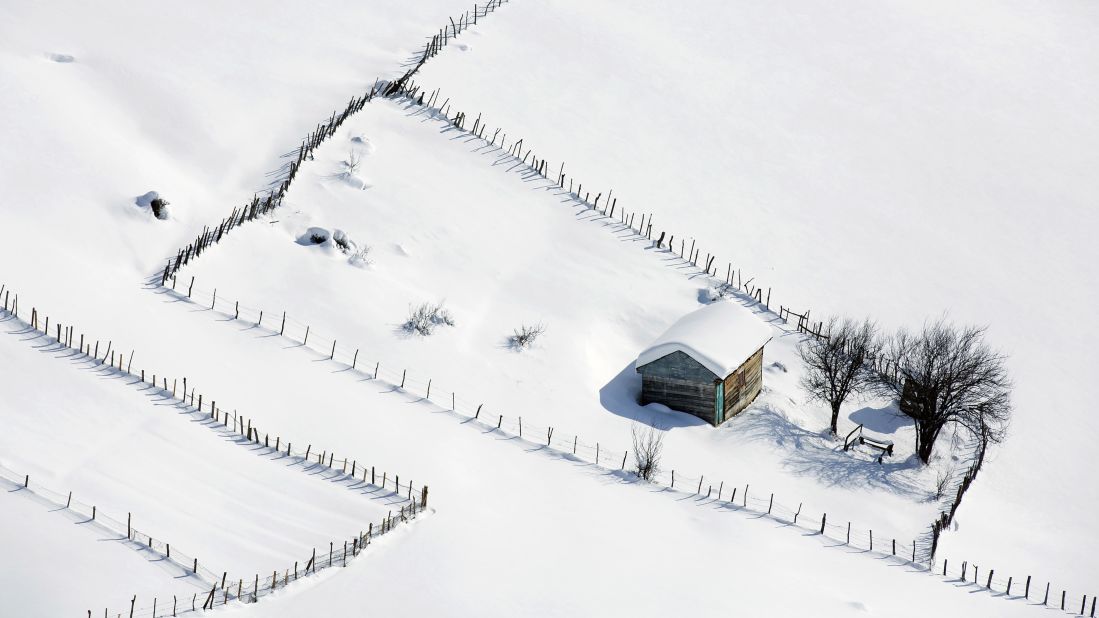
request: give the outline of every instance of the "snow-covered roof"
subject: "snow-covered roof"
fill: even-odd
[[[645,350],[638,357],[635,367],[639,368],[677,351],[687,354],[723,380],[754,353],[771,339],[771,328],[745,307],[733,301],[716,301],[684,316],[673,324]]]

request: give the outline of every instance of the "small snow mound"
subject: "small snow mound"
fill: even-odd
[[[455,44],[457,48],[458,49],[462,51],[469,51],[472,49],[472,45],[470,45],[466,43],[460,43],[460,42]]]
[[[407,257],[411,256],[411,254],[403,245],[398,243],[399,244],[394,244],[393,248],[395,252],[399,255]]]
[[[373,262],[369,257],[369,247],[365,247],[349,257],[348,262],[351,266],[362,269],[373,269]]]
[[[48,59],[56,63],[71,63],[75,62],[75,57],[71,55],[65,54],[51,53],[45,54]]]
[[[348,174],[343,176],[343,180],[350,186],[359,190],[364,190],[373,186],[373,183],[369,180],[355,174]]]
[[[864,603],[857,601],[852,601],[848,603],[848,604],[851,609],[859,611],[865,613],[869,613],[869,609]]]
[[[170,217],[167,206],[171,203],[160,197],[159,193],[155,191],[150,191],[135,198],[135,204],[143,209],[148,208],[157,219],[166,220]]]
[[[310,227],[300,236],[295,241],[300,245],[307,246],[318,245],[322,245],[328,242],[331,238],[331,234],[327,229],[319,227]]]
[[[350,141],[364,154],[372,154],[375,150],[375,145],[366,135],[355,135],[350,138]]]
[[[150,191],[136,198],[135,199],[135,203],[139,206],[145,208],[151,208],[152,201],[160,197],[157,191]]]

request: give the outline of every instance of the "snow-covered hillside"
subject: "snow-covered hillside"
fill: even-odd
[[[907,540],[922,534],[937,511],[928,496],[934,475],[909,460],[913,441],[889,411],[852,404],[844,433],[861,423],[896,436],[898,455],[882,467],[823,438],[829,417],[822,407],[802,404],[796,344],[801,338],[754,304],[760,322],[772,321],[774,338],[766,349],[765,393],[747,413],[716,429],[685,414],[639,405],[640,381],[633,364],[638,354],[675,319],[709,301],[709,282],[671,254],[647,249],[650,243],[547,188],[547,181],[503,172],[512,165],[503,153],[448,129],[448,124],[388,101],[377,101],[352,121],[304,167],[282,210],[266,223],[245,227],[182,272],[175,283],[179,295],[189,289],[196,304],[208,307],[218,289],[219,311],[235,313],[240,298],[247,319],[255,322],[263,309],[268,328],[281,329],[281,313],[286,310],[289,336],[303,342],[307,326],[312,348],[329,354],[335,337],[341,361],[350,362],[358,348],[360,367],[371,372],[378,361],[394,376],[406,370],[418,386],[432,379],[437,401],[447,402],[453,391],[469,414],[483,404],[482,414],[521,418],[527,427],[548,427],[610,452],[631,448],[631,425],[640,420],[670,429],[663,467],[677,470],[681,479],[705,476],[730,487],[749,483],[795,508],[798,503]],[[407,333],[401,326],[413,305],[442,301],[456,322],[427,336]],[[507,340],[522,324],[542,324],[546,330],[530,349],[518,350]],[[332,239],[313,245],[312,235],[334,237],[341,232],[359,248],[370,247],[364,266],[353,248],[343,253]],[[346,163],[358,157],[359,169],[348,183]]]
[[[1067,582],[1086,587],[1099,573],[1088,506],[1099,502],[1092,472],[1099,463],[1091,440],[1098,430],[1087,385],[1098,367],[1095,321],[1070,317],[1099,298],[1093,264],[1099,256],[1090,237],[1096,213],[1099,126],[1093,111],[1099,103],[1099,12],[1083,3],[852,2],[840,7],[809,2],[755,3],[704,2],[681,6],[670,16],[665,5],[652,2],[616,3],[593,8],[586,2],[521,3],[472,35],[466,49],[451,48],[424,68],[417,81],[472,117],[482,114],[491,134],[497,126],[549,161],[550,177],[564,160],[566,173],[592,193],[614,191],[620,208],[654,215],[654,228],[697,240],[703,251],[716,253],[722,275],[728,262],[773,291],[773,301],[821,316],[831,313],[876,317],[885,327],[916,326],[945,312],[957,322],[987,324],[992,342],[1010,355],[1016,410],[1007,444],[996,452],[962,506],[958,532],[944,536],[944,554],[1016,570],[1054,571]]]
[[[113,298],[119,307],[129,306],[128,291],[178,246],[276,180],[283,154],[295,148],[312,128],[376,81],[401,75],[428,38],[452,16],[468,8],[461,2],[433,0],[401,4],[380,2],[240,3],[202,2],[141,4],[107,1],[91,7],[82,2],[7,3],[0,8],[0,130],[8,146],[0,155],[0,185],[3,189],[5,243],[0,243],[0,262],[24,264],[7,282],[59,310],[69,306],[80,311],[79,298]],[[170,202],[167,221],[157,221],[138,198],[154,190]],[[97,276],[73,277],[76,262]],[[64,278],[69,281],[64,291],[54,283]]]
[[[0,548],[0,615],[107,615],[164,616],[217,592],[216,613],[264,616],[383,614],[403,616],[808,615],[1036,615],[1048,582],[1051,606],[1088,613],[1099,568],[1090,515],[1098,501],[1088,383],[1099,364],[1092,321],[1073,315],[1099,298],[1089,233],[1094,224],[1099,11],[1083,3],[931,2],[774,3],[510,1],[489,15],[455,2],[134,5],[107,3],[10,4],[0,13],[0,231]],[[1016,411],[1007,443],[994,449],[930,565],[928,527],[944,502],[932,496],[941,473],[966,464],[946,433],[930,467],[918,464],[912,427],[884,400],[853,398],[841,410],[840,435],[858,426],[896,447],[883,461],[828,434],[828,410],[799,387],[801,333],[776,315],[779,306],[876,318],[886,330],[945,314],[957,322],[989,324],[989,339],[1009,355]],[[771,306],[725,291],[769,330],[761,395],[743,413],[718,427],[656,404],[640,406],[636,357],[676,320],[714,300],[727,267],[762,286]],[[280,209],[238,227],[160,286],[164,260],[230,211],[282,181],[304,135],[376,82],[404,75],[446,23],[448,45],[414,77],[449,118],[402,98],[375,98],[306,159]],[[716,257],[717,279],[555,185],[562,161],[567,181],[624,209]],[[425,517],[379,537],[343,567],[306,575],[305,561],[405,508],[425,484],[431,496]],[[632,474],[631,429],[646,423],[667,429],[661,469],[651,484]],[[518,139],[547,165],[546,180],[507,152]],[[444,312],[420,334],[405,325],[421,304]],[[457,110],[486,130],[490,144],[452,126]],[[518,346],[513,335],[523,326],[542,328],[533,345]],[[247,583],[282,582],[251,605]],[[157,194],[170,202],[162,220],[151,212]],[[126,538],[128,514],[148,541]]]

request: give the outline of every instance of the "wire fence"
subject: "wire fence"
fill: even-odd
[[[17,490],[27,491],[47,501],[53,506],[65,509],[73,514],[85,517],[89,523],[93,523],[101,529],[128,539],[138,547],[157,553],[183,573],[207,585],[213,582],[217,576],[216,572],[200,562],[196,557],[174,548],[164,539],[156,538],[132,526],[132,518],[128,515],[125,522],[104,512],[95,505],[84,502],[78,497],[74,497],[73,492],[59,492],[44,486],[37,482],[31,483],[31,475],[17,472],[0,464],[0,478]]]
[[[517,166],[523,168],[527,174],[540,176],[568,195],[573,201],[605,218],[614,220],[638,237],[650,241],[651,248],[674,255],[699,270],[690,276],[706,275],[718,295],[738,295],[762,305],[771,312],[772,288],[762,286],[755,277],[746,277],[740,268],[734,268],[733,261],[727,261],[726,275],[720,275],[717,254],[703,251],[694,237],[680,235],[677,246],[675,233],[654,229],[652,213],[632,212],[625,208],[619,209],[613,188],[606,191],[585,191],[583,183],[565,173],[566,163],[560,160],[557,174],[553,179],[548,175],[552,169],[549,159],[540,157],[521,135],[508,140],[508,133],[499,126],[492,132],[480,112],[468,128],[470,116],[461,111],[451,112],[452,105],[449,97],[440,103],[441,89],[427,90],[410,77],[387,90],[384,96],[401,100],[449,123],[456,129],[467,133],[511,157]],[[822,320],[815,323],[810,319],[811,310],[799,313],[780,305],[776,316],[788,324],[793,323],[798,332],[825,339]]]
[[[0,283],[0,297],[3,301],[0,321],[13,321],[23,329],[54,341],[59,349],[70,349],[112,374],[140,378],[140,383],[158,389],[163,397],[177,399],[177,406],[207,421],[208,426],[225,434],[231,434],[238,443],[261,446],[260,454],[278,454],[315,466],[325,466],[334,472],[324,480],[343,480],[361,489],[361,494],[391,499],[398,508],[396,520],[392,512],[375,525],[372,521],[359,536],[343,542],[342,553],[335,553],[335,543],[329,547],[328,564],[314,555],[308,562],[301,561],[309,572],[335,565],[337,555],[341,565],[346,563],[349,548],[353,558],[376,536],[389,531],[398,523],[414,518],[427,507],[428,486],[401,481],[400,476],[345,456],[338,459],[331,451],[316,449],[310,444],[303,449],[277,435],[261,431],[253,419],[228,412],[187,384],[187,380],[169,379],[132,367],[133,352],[127,355],[113,347],[110,340],[99,357],[100,341],[77,333],[74,326],[55,321],[51,330],[49,317],[32,307],[26,320],[19,317],[19,296]],[[277,571],[264,580],[257,574],[248,587],[244,578],[238,578],[235,594],[225,571],[219,576],[192,557],[172,548],[166,541],[153,537],[98,511],[96,506],[74,500],[71,493],[65,495],[35,484],[32,489],[29,477],[0,467],[0,477],[15,483],[21,482],[23,488],[78,513],[86,515],[105,529],[117,532],[125,530],[130,542],[162,555],[212,588],[205,598],[196,593],[190,600],[173,598],[170,611],[167,601],[143,607],[132,607],[120,614],[134,616],[175,616],[176,612],[206,609],[235,600],[251,602],[307,573],[300,572],[297,563],[280,577]]]
[[[175,595],[142,600],[143,605],[138,606],[136,594],[128,608],[119,609],[104,608],[104,616],[124,616],[158,618],[208,610],[234,602],[253,603],[301,578],[331,567],[343,567],[368,547],[374,539],[391,531],[400,524],[416,519],[426,507],[424,503],[414,499],[376,522],[371,522],[356,536],[331,542],[327,552],[314,550],[310,556],[281,571],[273,570],[270,575],[256,574],[248,578],[230,577],[228,571],[218,572],[164,541],[134,527],[129,513],[125,523],[105,513],[94,505],[74,498],[72,492],[58,492],[31,481],[30,477],[0,465],[0,479],[18,490],[29,492],[59,508],[84,517],[101,529],[125,538],[137,549],[154,553],[177,568],[183,577],[192,578],[195,587],[209,592],[195,592],[189,599]],[[88,615],[93,616],[93,610],[88,609]]]
[[[332,451],[315,447],[309,442],[304,448],[276,432],[263,430],[255,420],[217,405],[217,401],[207,393],[202,393],[186,378],[172,378],[132,366],[134,354],[115,349],[112,340],[108,340],[100,355],[101,342],[76,332],[75,327],[55,320],[51,331],[49,317],[32,307],[29,318],[25,321],[19,317],[18,294],[12,298],[11,290],[0,284],[0,297],[3,301],[2,315],[54,342],[62,349],[70,349],[114,375],[138,378],[140,384],[156,390],[163,398],[175,400],[178,408],[204,419],[208,427],[225,435],[232,436],[237,443],[262,447],[258,454],[276,454],[313,466],[325,466],[334,472],[327,480],[342,480],[352,484],[361,483],[362,493],[377,497],[388,497],[396,502],[417,499],[427,502],[428,490],[427,485],[416,485],[407,476],[403,483],[399,474],[345,454],[339,457]]]

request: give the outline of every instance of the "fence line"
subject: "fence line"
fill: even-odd
[[[410,502],[416,494],[422,503],[427,502],[428,490],[426,485],[416,486],[410,481],[401,484],[399,475],[384,470],[379,472],[376,467],[346,455],[336,459],[334,452],[314,448],[311,443],[304,449],[293,447],[293,442],[276,434],[272,440],[271,432],[263,432],[254,420],[216,405],[216,400],[198,391],[187,379],[169,378],[161,374],[159,386],[156,372],[147,374],[146,370],[132,367],[134,352],[129,350],[129,356],[113,348],[113,341],[109,340],[101,358],[99,354],[100,340],[95,341],[81,333],[75,347],[76,332],[74,326],[55,321],[55,334],[51,335],[48,316],[43,315],[42,336],[52,339],[61,347],[74,350],[95,363],[119,374],[139,378],[142,384],[149,384],[160,391],[163,396],[177,401],[179,405],[209,419],[215,427],[232,433],[248,443],[260,445],[269,452],[276,452],[317,465],[325,465],[344,478],[379,488],[384,491],[391,489],[396,498]],[[10,290],[0,286],[0,298],[4,302],[1,314],[37,332],[42,321],[36,307],[32,307],[29,322],[18,317],[17,294],[9,309]]]
[[[359,111],[378,95],[389,96],[403,89],[412,76],[416,74],[426,61],[438,55],[450,42],[482,18],[511,0],[490,0],[485,5],[475,5],[472,14],[467,9],[457,20],[450,18],[450,23],[439,30],[425,45],[416,64],[395,81],[384,81],[379,78],[364,94],[353,96],[343,110],[334,111],[328,120],[320,123],[302,140],[295,160],[287,166],[287,175],[277,187],[269,191],[263,199],[256,194],[250,202],[233,210],[230,215],[213,227],[206,227],[191,243],[179,249],[174,256],[169,257],[161,275],[162,284],[211,246],[220,243],[223,237],[242,224],[272,211],[281,205],[301,166],[306,160],[312,160],[314,151],[334,134],[350,116]]]
[[[617,200],[612,189],[606,192],[606,200],[601,190],[592,201],[590,191],[583,191],[583,183],[578,183],[564,172],[567,163],[561,161],[555,182],[546,175],[551,167],[547,158],[542,158],[528,146],[524,149],[524,136],[508,142],[508,133],[497,127],[488,138],[489,125],[483,120],[483,114],[477,114],[472,126],[467,129],[469,117],[465,112],[457,111],[450,115],[450,97],[441,105],[435,105],[441,96],[440,88],[428,91],[409,76],[409,80],[388,90],[384,96],[403,100],[410,106],[417,106],[445,120],[455,128],[505,152],[530,174],[539,176],[550,181],[559,189],[566,192],[573,200],[604,217],[614,219],[640,237],[650,241],[653,248],[677,255],[716,283],[715,290],[718,295],[729,295],[735,291],[764,306],[767,311],[772,311],[772,289],[755,283],[755,277],[744,279],[742,271],[728,261],[725,277],[720,276],[716,254],[707,252],[701,260],[702,250],[693,238],[690,245],[686,244],[687,237],[681,235],[677,252],[675,243],[676,235],[667,231],[654,230],[652,213],[629,212],[625,207],[617,210]],[[823,332],[823,321],[813,322],[809,319],[810,310],[800,314],[781,304],[777,316],[789,325],[793,316],[799,317],[795,326],[798,332],[826,339],[828,334]],[[565,179],[570,182],[566,190]]]
[[[276,569],[269,576],[257,574],[248,579],[239,577],[234,580],[224,572],[218,581],[214,581],[208,593],[192,595],[190,607],[186,607],[186,598],[178,613],[210,610],[237,601],[243,603],[254,603],[301,578],[313,575],[319,570],[335,567],[346,567],[349,561],[359,556],[378,537],[390,532],[403,523],[413,521],[426,507],[421,503],[415,501],[402,507],[395,516],[392,511],[378,522],[369,522],[366,528],[356,536],[331,542],[326,557],[322,546],[320,553],[314,548],[308,559],[303,558],[281,572]],[[159,606],[155,597],[152,604],[134,609],[132,601],[129,616],[159,618],[177,615],[176,603],[169,611],[166,600]]]
[[[105,513],[95,505],[86,503],[74,496],[73,492],[59,492],[43,486],[36,481],[32,484],[30,475],[16,472],[0,463],[0,479],[7,481],[17,488],[27,491],[48,501],[55,506],[86,517],[107,531],[121,535],[125,534],[128,540],[142,547],[159,554],[166,560],[208,585],[217,578],[218,574],[196,558],[180,551],[178,547],[173,551],[168,543],[160,539],[156,539],[132,525],[133,520],[129,513],[125,523]]]
[[[145,607],[135,607],[136,595],[126,611],[128,616],[149,616],[156,618],[211,609],[234,600],[251,603],[281,587],[317,571],[336,566],[346,566],[348,560],[358,556],[377,537],[389,532],[401,523],[415,519],[426,506],[423,502],[413,501],[401,508],[395,517],[392,511],[376,524],[369,522],[366,529],[348,540],[341,540],[343,546],[337,551],[335,542],[331,542],[327,559],[323,553],[318,557],[315,548],[309,559],[300,561],[304,568],[299,570],[299,562],[284,571],[280,585],[280,574],[275,570],[270,577],[261,578],[258,573],[246,582],[243,578],[229,578],[227,570],[220,573],[200,563],[198,559],[172,548],[170,544],[141,531],[132,525],[132,518],[128,515],[126,524],[108,515],[96,507],[73,498],[72,492],[65,494],[31,482],[30,475],[21,474],[0,465],[0,479],[42,498],[57,506],[76,514],[85,516],[107,531],[126,536],[129,541],[160,556],[200,581],[204,586],[210,586],[210,591],[204,594],[194,593],[191,599],[172,597],[172,603],[158,603],[160,597],[154,597],[153,604]],[[105,608],[105,616],[116,613]]]

